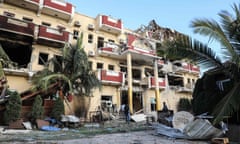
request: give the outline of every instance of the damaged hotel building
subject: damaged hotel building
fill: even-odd
[[[161,43],[161,39],[153,39],[152,34],[157,31],[146,31],[141,33],[125,28],[121,19],[116,19],[109,16],[100,14],[94,18],[75,12],[75,6],[61,0],[0,0],[0,43],[10,59],[19,65],[13,68],[3,68],[8,81],[9,88],[22,93],[31,87],[31,78],[33,74],[44,68],[44,64],[50,59],[55,56],[61,56],[61,48],[67,43],[74,45],[82,32],[83,34],[83,43],[84,49],[88,55],[92,70],[95,71],[102,84],[101,90],[97,89],[93,90],[93,96],[91,99],[90,111],[95,111],[97,107],[109,102],[113,105],[118,108],[124,103],[128,103],[132,113],[142,110],[145,114],[153,113],[162,108],[162,101],[167,102],[168,108],[177,111],[177,105],[180,98],[186,98],[191,99],[194,85],[196,81],[199,77],[200,71],[199,67],[188,62],[184,61],[175,61],[171,62],[162,60],[156,53],[156,44]],[[161,33],[164,34],[173,34],[177,31],[162,28],[169,33]],[[23,101],[23,108],[31,106],[31,104]],[[71,113],[66,106],[65,113]],[[74,109],[74,105],[70,102],[72,109]],[[167,37],[171,39],[171,35]]]

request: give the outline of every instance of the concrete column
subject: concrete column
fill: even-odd
[[[159,84],[158,81],[158,59],[154,59],[154,72],[155,86],[155,91],[156,105],[156,110],[159,111],[161,107],[160,100]]]
[[[117,110],[118,110],[120,106],[121,108],[121,96],[120,91],[121,91],[119,87],[116,88],[117,98]]]
[[[132,102],[133,100],[132,95],[133,97],[132,86],[132,62],[131,53],[128,53],[127,56],[127,71],[128,87],[128,102],[130,113],[133,113],[133,102]]]

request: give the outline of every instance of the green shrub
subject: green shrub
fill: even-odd
[[[56,119],[57,120],[61,120],[61,115],[65,114],[64,113],[64,105],[63,101],[59,96],[54,102],[53,108],[51,113],[51,117]]]
[[[34,100],[34,101],[30,115],[30,119],[34,121],[37,119],[42,119],[44,114],[44,108],[42,104],[43,103],[42,99],[40,95],[37,95]]]
[[[8,123],[13,122],[19,119],[21,115],[21,111],[22,103],[20,95],[15,91],[13,92],[9,92],[10,97],[9,98],[6,104],[6,109],[4,113],[4,121],[6,124],[10,124]]]

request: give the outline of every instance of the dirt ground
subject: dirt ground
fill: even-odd
[[[192,141],[181,139],[175,139],[160,135],[157,135],[157,132],[150,126],[145,123],[136,123],[132,122],[128,124],[124,121],[110,121],[112,122],[107,122],[103,125],[93,124],[87,124],[83,127],[77,128],[69,128],[63,129],[59,131],[52,131],[30,130],[22,130],[6,129],[6,130],[2,127],[0,127],[0,143],[3,144],[208,144],[208,141]]]
[[[154,132],[153,130],[150,130],[146,131],[141,131],[135,132],[121,133],[111,134],[99,135],[87,138],[75,139],[75,140],[55,141],[48,141],[49,143],[64,144],[208,144],[208,142],[200,141],[191,141],[180,139],[172,139],[167,137],[154,135],[156,134]]]

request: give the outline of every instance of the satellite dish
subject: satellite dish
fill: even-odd
[[[172,123],[174,128],[177,129],[179,129],[180,131],[184,131],[183,130],[187,124],[193,121],[194,120],[194,116],[190,113],[185,111],[180,111],[178,112],[173,115],[173,119]]]

